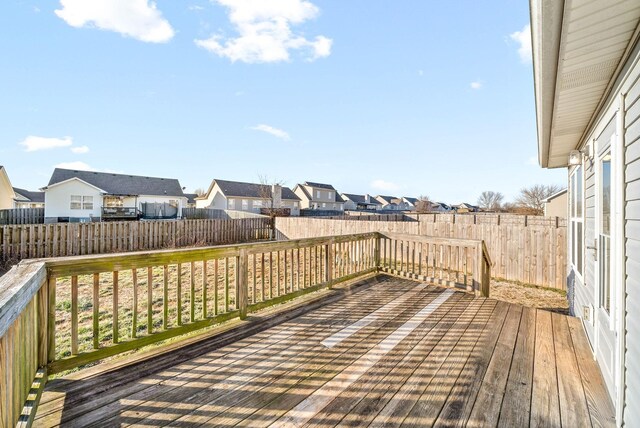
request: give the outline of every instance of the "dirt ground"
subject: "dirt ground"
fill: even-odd
[[[490,297],[495,299],[523,305],[524,306],[550,310],[551,311],[568,314],[568,302],[566,296],[566,292],[559,290],[543,288],[512,283],[501,281],[492,280],[490,292]]]

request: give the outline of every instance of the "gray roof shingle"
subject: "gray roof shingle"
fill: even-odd
[[[365,195],[350,194],[344,193],[343,195],[349,199],[357,204],[379,205],[383,205],[372,197],[371,197],[369,202],[366,202],[366,200]]]
[[[88,171],[81,171],[56,168],[53,173],[48,185],[49,186],[74,178],[80,179],[112,195],[132,195],[169,196],[184,197],[182,187],[177,179],[150,177]]]
[[[30,191],[23,189],[13,187],[14,193],[16,193],[17,200],[33,202],[34,203],[44,203],[44,192]]]
[[[328,184],[318,183],[306,181],[304,184],[308,186],[318,188],[330,190],[335,190],[335,189],[332,185]]]
[[[214,179],[226,197],[227,196],[238,197],[261,198],[271,198],[271,186],[262,184],[240,182]],[[293,200],[298,201],[301,199],[289,188],[282,185],[282,200]]]

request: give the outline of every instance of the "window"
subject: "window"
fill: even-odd
[[[582,277],[583,271],[583,254],[584,252],[583,245],[584,240],[583,233],[583,173],[582,166],[578,166],[574,171],[570,179],[570,188],[571,194],[570,205],[571,263],[578,274]]]
[[[332,200],[332,193],[333,192],[329,191],[328,190],[327,195],[328,200]]]
[[[235,200],[233,199],[229,199],[228,202],[228,209],[233,210],[235,209]]]
[[[93,210],[93,196],[70,195],[70,209],[75,210]]]
[[[607,153],[600,161],[600,184],[601,188],[600,201],[600,215],[599,248],[600,300],[600,306],[609,314],[611,307],[611,199],[611,154]]]
[[[246,211],[247,209],[248,211],[248,200],[244,199],[242,199],[242,210]]]
[[[326,203],[323,202],[322,205],[323,208],[326,208]]]
[[[316,193],[316,199],[321,199],[321,191],[317,190]]]
[[[82,208],[82,196],[78,195],[71,195],[70,209],[74,210],[78,210]]]
[[[298,202],[294,202],[293,204],[294,208],[298,208]]]
[[[93,210],[93,196],[83,196],[82,207],[85,210]]]
[[[261,200],[256,200],[253,202],[253,206],[259,208],[263,206],[263,201]]]

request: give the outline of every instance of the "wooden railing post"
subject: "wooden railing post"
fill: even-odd
[[[335,257],[334,240],[332,239],[326,246],[325,256],[326,276],[327,274],[326,282],[331,283],[333,280],[335,275],[334,271],[335,267]],[[330,287],[331,289],[331,284]]]
[[[248,255],[246,249],[241,249],[238,257],[237,270],[237,297],[236,295],[240,319],[244,319],[247,317],[248,299]]]

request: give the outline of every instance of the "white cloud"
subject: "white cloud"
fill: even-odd
[[[198,39],[194,41],[196,45],[216,54],[229,59],[233,62],[240,61],[248,63],[263,63],[289,61],[291,51],[300,51],[309,62],[330,55],[333,41],[325,36],[320,35],[311,40],[293,32],[291,27],[315,18],[319,13],[319,9],[308,0],[215,0],[218,4],[227,8],[230,21],[238,33],[238,37],[226,38],[220,34],[215,34],[207,39]]]
[[[470,83],[470,87],[475,90],[481,89],[483,85],[482,82],[478,81],[475,81]]]
[[[381,179],[377,179],[369,183],[371,187],[377,190],[384,191],[395,191],[400,189],[400,186],[394,183],[390,182]]]
[[[33,136],[27,136],[23,141],[18,144],[25,146],[25,152],[31,152],[71,146],[73,142],[71,137],[57,138],[53,138]]]
[[[285,131],[265,124],[261,124],[251,128],[251,129],[267,133],[281,139],[285,141],[289,141],[291,136]]]
[[[86,163],[81,161],[76,161],[72,162],[66,162],[60,163],[54,166],[56,168],[69,169],[73,170],[96,171],[98,171],[97,170]]]
[[[530,24],[526,24],[521,31],[516,31],[509,36],[511,40],[515,41],[519,44],[518,53],[522,63],[530,63],[532,60],[532,50],[531,31]]]
[[[422,70],[418,70],[418,74],[419,76],[423,76],[424,75],[424,71]]]
[[[162,13],[156,8],[155,2],[148,0],[60,0],[62,9],[55,10],[55,14],[71,26],[76,28],[87,27],[92,27],[115,32],[146,42],[160,43],[169,41],[174,35],[174,30],[168,21],[162,17]]]
[[[190,5],[189,7],[188,5],[188,10],[193,11],[200,11],[204,10],[204,7],[197,5]]]
[[[89,152],[90,150],[88,146],[84,145],[84,146],[73,147],[69,150],[72,150],[70,151],[76,154],[84,154]]]

